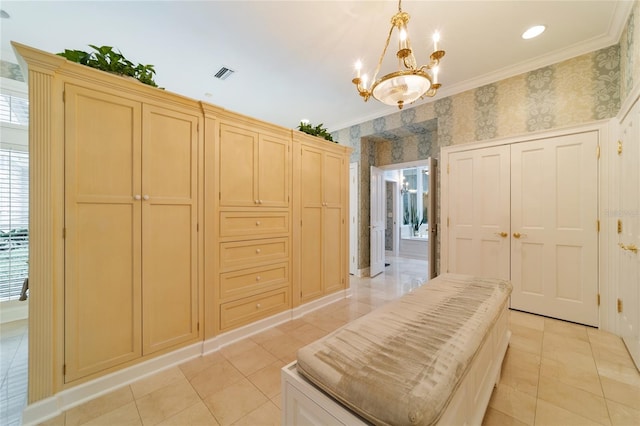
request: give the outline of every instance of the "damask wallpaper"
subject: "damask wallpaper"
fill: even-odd
[[[359,215],[359,254],[358,269],[369,267],[369,167],[408,162],[431,157],[438,158],[440,147],[449,145],[475,142],[570,126],[614,117],[625,99],[640,80],[640,34],[635,31],[635,19],[640,13],[640,1],[636,1],[619,43],[575,58],[448,97],[440,99],[366,122],[333,132],[334,140],[353,148],[351,162],[360,162]]]

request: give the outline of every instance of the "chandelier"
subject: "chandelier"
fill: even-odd
[[[425,96],[432,97],[436,95],[437,91],[441,86],[438,82],[438,67],[440,60],[446,53],[442,50],[438,50],[439,35],[436,31],[433,37],[434,45],[434,51],[430,54],[430,63],[418,67],[407,31],[407,25],[410,18],[409,14],[401,10],[401,0],[398,2],[398,12],[391,19],[391,27],[383,50],[377,65],[372,81],[371,87],[367,87],[368,79],[366,74],[361,76],[362,64],[359,60],[356,64],[356,77],[351,80],[356,86],[359,95],[363,97],[365,102],[372,96],[379,101],[388,105],[397,105],[400,110],[405,104],[409,104]],[[399,30],[399,47],[396,55],[398,59],[398,71],[392,72],[378,79],[377,78],[394,29]]]

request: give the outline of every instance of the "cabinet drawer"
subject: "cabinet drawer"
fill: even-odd
[[[233,328],[270,316],[290,308],[290,294],[288,286],[280,289],[269,291],[256,296],[246,298],[231,302],[221,304],[220,311],[220,327],[221,331],[227,330]]]
[[[289,216],[288,212],[259,213],[245,212],[232,212],[224,211],[220,213],[220,237],[250,236],[259,236],[267,234],[288,233],[289,229]]]
[[[289,282],[289,271],[288,262],[270,265],[220,274],[220,298],[225,299],[238,296],[253,291],[285,285]]]
[[[276,238],[269,239],[234,242],[225,242],[220,244],[220,266],[222,272],[249,266],[255,266],[280,260],[288,260],[289,252],[289,242],[288,238]]]

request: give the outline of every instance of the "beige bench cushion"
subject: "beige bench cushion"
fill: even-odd
[[[446,274],[436,278],[410,293],[350,323],[327,336],[299,350],[297,355],[299,372],[317,386],[368,421],[383,425],[434,425],[444,410],[477,351],[508,300],[512,287],[508,281],[484,279],[461,275]]]

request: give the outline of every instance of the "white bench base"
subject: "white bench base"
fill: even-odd
[[[511,333],[508,328],[508,310],[506,306],[489,332],[489,335],[477,353],[464,377],[438,422],[441,425],[480,425],[482,421],[494,387],[499,382],[502,363],[507,349]],[[282,368],[282,425],[288,426],[301,425],[367,425],[366,421],[326,394],[298,373],[295,361]]]

